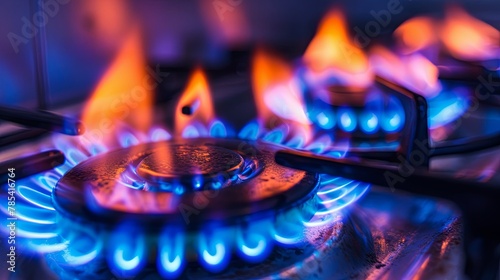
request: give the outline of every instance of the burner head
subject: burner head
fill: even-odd
[[[328,86],[327,90],[329,97],[328,103],[329,103],[335,106],[344,106],[361,107],[365,106],[366,101],[366,97],[370,89],[363,87],[347,86],[337,85],[334,86]]]
[[[78,220],[102,221],[109,225],[125,220],[131,220],[146,225],[178,224],[185,226],[194,227],[208,223],[228,223],[267,216],[300,205],[313,198],[318,182],[318,175],[288,168],[275,164],[274,155],[277,150],[284,148],[268,143],[233,139],[199,138],[143,144],[113,151],[93,157],[81,163],[65,174],[58,183],[53,193],[53,198],[56,209],[63,214]]]
[[[215,146],[204,146],[185,144],[179,144],[157,149],[152,153],[144,157],[138,165],[136,169],[137,174],[147,182],[151,182],[149,186],[174,186],[176,182],[184,186],[192,185],[194,189],[209,189],[214,186],[228,186],[228,180],[236,175],[241,174],[245,165],[245,161],[241,155],[231,150]],[[153,187],[148,190],[161,190],[163,189]]]

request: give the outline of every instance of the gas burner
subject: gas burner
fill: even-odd
[[[214,122],[218,129],[201,129],[200,134],[206,138],[181,139],[169,140],[169,133],[161,129],[153,129],[142,144],[131,145],[139,136],[120,133],[123,147],[100,153],[91,145],[84,150],[78,145],[62,146],[68,158],[66,166],[44,174],[35,181],[19,187],[19,215],[23,220],[19,230],[31,239],[25,246],[47,253],[51,260],[56,260],[53,269],[60,275],[88,275],[82,271],[95,271],[103,267],[119,277],[133,277],[150,269],[152,260],[156,260],[155,271],[163,277],[174,278],[182,274],[219,273],[227,268],[230,263],[263,263],[268,271],[277,265],[292,269],[299,260],[280,257],[300,249],[302,257],[324,250],[336,242],[336,236],[352,227],[345,228],[347,207],[360,198],[370,186],[357,181],[291,169],[276,164],[274,155],[294,143],[302,148],[341,157],[338,152],[325,150],[319,143],[312,142],[306,146],[294,136],[274,131],[267,132],[252,121],[238,134],[240,138],[228,138],[223,122]],[[210,131],[210,135],[203,135],[203,131]],[[199,265],[203,267],[206,272],[199,271]]]
[[[282,211],[299,204],[311,198],[318,185],[318,178],[316,174],[294,170],[274,164],[274,154],[279,147],[269,143],[238,140],[201,138],[143,144],[117,150],[99,155],[77,165],[58,182],[53,194],[56,209],[62,213],[76,219],[86,218],[93,221],[107,220],[107,222],[120,221],[124,218],[150,223],[155,225],[169,223],[196,225],[209,221],[227,222],[234,219]],[[203,196],[208,200],[207,204],[199,214],[191,216],[185,209],[197,209]]]

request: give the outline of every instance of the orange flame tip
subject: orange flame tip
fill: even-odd
[[[201,68],[196,68],[190,77],[188,83],[181,96],[177,104],[175,114],[175,130],[177,135],[182,135],[182,133],[187,126],[197,121],[206,124],[214,120],[214,111],[210,89],[206,75]],[[189,112],[185,112],[187,107]]]

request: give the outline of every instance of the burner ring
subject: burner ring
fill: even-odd
[[[148,143],[116,150],[93,157],[79,164],[69,171],[59,180],[52,194],[54,205],[57,211],[73,220],[98,221],[110,226],[128,220],[150,227],[156,228],[166,224],[177,224],[183,226],[196,228],[209,223],[228,224],[243,220],[247,221],[274,214],[304,203],[313,197],[318,186],[319,175],[284,167],[274,163],[274,153],[284,147],[260,141],[256,142],[238,139],[202,138]],[[183,192],[169,191],[148,191],[152,181],[170,181],[170,174],[187,175],[179,170],[150,165],[154,158],[150,155],[170,149],[185,149],[176,147],[199,147],[209,154],[222,155],[226,162],[216,164],[209,161],[198,174],[205,178],[212,178],[222,170],[230,182],[230,186],[213,189],[200,188],[200,190]],[[146,166],[163,175],[154,177],[143,170]],[[188,159],[188,165],[197,163],[198,159]],[[129,181],[123,180],[123,174],[132,175],[125,178]],[[185,178],[195,178],[190,175]]]

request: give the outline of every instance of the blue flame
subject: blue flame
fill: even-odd
[[[353,108],[345,107],[334,109],[335,106],[316,100],[309,107],[308,118],[320,128],[326,130],[333,130],[337,124],[341,130],[348,132],[352,132],[359,128],[363,132],[369,134],[375,133],[381,129],[386,132],[392,133],[401,131],[405,124],[405,113],[403,105],[399,99],[391,95],[386,98],[376,91],[368,95],[364,108],[355,111]],[[455,120],[464,114],[469,107],[470,92],[466,88],[445,86],[436,96],[427,99],[428,107],[428,116],[429,128],[432,129],[445,125]]]
[[[221,121],[217,120],[213,122],[212,123],[209,130],[210,131],[209,134],[211,137],[218,138],[223,138],[228,137],[228,132],[226,127]]]
[[[368,111],[366,111],[361,113],[359,117],[360,121],[360,126],[363,132],[370,134],[377,132],[377,131],[379,127],[379,120],[377,116],[374,112]]]
[[[405,114],[404,109],[400,101],[396,97],[390,96],[387,107],[383,113],[383,117],[381,121],[381,126],[385,131],[390,132],[397,132],[401,130],[404,126],[405,122]]]
[[[34,180],[34,183],[40,188],[44,190],[49,194],[51,193],[57,182],[60,178],[62,176],[52,173],[53,172],[48,172],[41,175],[37,175]]]
[[[209,128],[206,127],[202,124],[198,122],[194,122],[185,127],[182,133],[182,137],[185,138],[196,138],[200,137],[209,136]]]
[[[330,105],[318,99],[313,102],[309,106],[308,118],[320,129],[327,130],[332,130],[336,128],[346,132],[352,132],[359,130],[367,134],[372,134],[377,132],[381,129],[386,132],[398,132],[403,128],[405,120],[405,114],[404,109],[399,99],[393,96],[384,96],[380,93],[374,92],[367,96],[366,105],[362,108],[358,108],[344,107],[336,108],[335,105]]]
[[[324,152],[326,148],[327,148],[331,145],[332,141],[332,139],[330,135],[322,135],[317,138],[317,141],[315,141],[306,146],[306,150],[316,153],[320,154]]]
[[[269,132],[264,136],[262,140],[272,143],[276,143],[277,144],[282,143],[282,142],[287,134],[287,129],[285,126],[281,126],[279,127],[274,129]]]
[[[39,224],[55,224],[57,221],[57,216],[55,211],[47,211],[47,209],[41,208],[34,205],[24,204],[18,204],[16,207],[16,216],[20,219],[29,222]],[[7,211],[4,212],[7,213]]]
[[[352,109],[348,108],[341,108],[338,113],[340,128],[347,132],[351,132],[355,130],[357,126],[357,119],[356,115]]]
[[[348,206],[365,194],[368,189],[369,189],[370,185],[365,183],[355,182],[356,185],[348,189],[343,189],[332,192],[340,197],[332,197],[332,195],[327,195],[322,198],[321,204],[325,208],[317,210],[316,215],[326,215],[335,213]]]
[[[24,185],[19,185],[17,189],[17,192],[19,196],[27,201],[32,204],[48,210],[55,210],[53,207],[51,199],[50,194],[45,193],[26,186]]]
[[[300,135],[295,135],[287,142],[287,146],[293,148],[297,148],[295,149],[301,148],[306,144],[305,137]]]
[[[121,135],[118,138],[122,147],[128,147],[137,145],[141,143],[137,136],[132,133],[128,131],[126,131],[119,134]]]
[[[61,232],[61,237],[65,240],[65,244],[67,244],[67,249],[59,255],[61,263],[64,263],[73,266],[77,266],[86,264],[92,261],[101,254],[103,246],[103,241],[101,236],[97,235],[95,231],[90,227],[86,227],[67,221],[66,228],[72,229]]]
[[[222,230],[218,229],[214,229],[210,230],[203,230],[199,235],[198,241],[199,251],[198,255],[200,264],[207,270],[214,273],[222,271],[228,264],[230,259],[230,249],[227,240],[230,240],[230,236]]]
[[[203,177],[201,175],[197,175],[193,177],[193,187],[196,189],[200,189],[203,185]]]
[[[171,135],[165,129],[161,128],[153,128],[150,135],[150,139],[154,142],[169,140],[171,139]]]
[[[276,222],[271,231],[272,236],[275,241],[282,246],[288,247],[289,246],[294,246],[304,241],[304,229],[302,224],[303,220],[302,212],[297,209],[293,209],[287,212],[282,213],[276,218]]]
[[[195,138],[200,137],[200,134],[196,127],[190,125],[186,127],[183,132],[182,135],[183,138]]]
[[[160,233],[158,247],[159,255],[157,259],[157,266],[160,273],[163,277],[171,279],[172,278],[177,278],[182,272],[184,268],[185,264],[184,250],[185,246],[184,242],[184,232],[180,229],[167,227]]]
[[[316,115],[316,120],[319,126],[324,129],[332,129],[335,125],[335,118],[333,114],[330,110],[326,110],[322,112],[321,112]]]
[[[240,137],[239,138],[243,139],[256,140],[258,137],[260,133],[260,126],[258,122],[257,121],[254,121],[250,122],[244,127],[243,128],[238,135]]]
[[[113,231],[112,236],[108,241],[108,262],[112,269],[113,273],[122,277],[133,277],[142,270],[145,264],[146,251],[145,238],[144,233],[137,229],[137,227],[132,225],[125,224],[119,226]]]
[[[253,223],[246,228],[241,227],[237,230],[236,245],[239,256],[243,259],[249,262],[259,262],[263,260],[268,256],[271,251],[273,243],[269,235],[268,229],[272,227],[272,223],[267,220],[263,220],[265,221]]]

